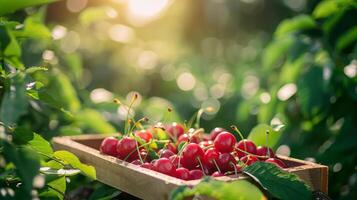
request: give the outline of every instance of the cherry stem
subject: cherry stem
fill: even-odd
[[[201,117],[204,112],[204,108],[203,110],[202,108],[198,110],[196,117],[196,122],[194,126],[196,126],[194,127],[198,129],[200,126],[200,121]]]
[[[268,158],[270,158],[271,154],[270,156],[269,143],[268,139],[269,137],[269,132],[270,134],[269,130],[266,130],[266,139],[267,153]]]
[[[147,145],[151,144],[152,141],[145,143],[139,146],[136,145],[137,148],[129,153],[124,159],[125,162],[130,156],[132,154],[136,151],[138,151],[136,150]]]
[[[230,162],[231,166],[232,164],[234,168],[235,175],[238,176],[237,169],[234,163]]]
[[[129,118],[131,109],[138,96],[135,92],[134,96],[133,96],[131,101],[127,110],[127,113],[125,125],[124,130],[126,135],[130,130],[131,129],[130,127]]]
[[[141,162],[142,165],[144,162],[141,156],[139,148],[137,142],[136,145],[136,149],[138,153],[139,158]]]
[[[244,146],[244,150],[247,151],[246,142],[245,143],[244,138],[242,134],[239,130],[237,126],[233,125],[232,124],[231,128],[238,133],[240,137],[243,142]]]
[[[265,159],[269,157],[265,156],[259,156],[246,151],[242,150],[238,148],[235,148],[235,150],[239,151],[248,155],[254,156],[258,158]]]
[[[141,126],[142,129],[141,122],[147,122],[148,120],[148,118],[146,117],[144,117],[135,122],[134,120],[134,123],[130,130],[128,131],[131,132],[137,127]]]
[[[203,165],[199,157],[196,157],[196,158],[198,161],[204,175],[206,175],[204,169]]]
[[[221,171],[215,159],[212,160],[217,169],[220,174],[221,174]]]
[[[179,157],[178,168],[180,167],[181,163],[181,159],[182,153],[184,149],[189,143],[187,142],[185,142],[182,147],[178,153]]]
[[[214,145],[213,144],[205,147],[202,148],[205,150],[206,150],[213,147]]]

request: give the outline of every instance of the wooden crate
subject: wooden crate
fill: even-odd
[[[57,137],[53,139],[54,148],[57,150],[66,150],[75,154],[84,163],[94,166],[97,174],[97,178],[99,181],[123,191],[143,199],[154,199],[152,200],[168,199],[168,196],[171,190],[176,188],[181,185],[194,185],[200,182],[197,180],[186,181],[169,176],[147,169],[125,162],[114,157],[102,154],[98,150],[102,140],[108,135],[83,135],[79,136],[75,136]],[[328,167],[314,163],[283,156],[277,156],[281,159],[289,166],[286,170],[297,175],[315,190],[319,190],[327,194],[328,178]],[[220,177],[217,179],[224,181],[235,181],[241,179],[246,179],[250,177],[242,175],[238,178],[224,177]]]

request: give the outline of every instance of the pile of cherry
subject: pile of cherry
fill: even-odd
[[[152,159],[144,146],[139,143],[136,138],[140,138],[141,143],[143,141],[149,143],[155,139],[155,128],[133,132],[135,133],[130,136],[124,136],[119,140],[114,137],[108,137],[103,140],[99,150],[103,153],[110,155],[133,164],[184,180],[190,180],[199,179],[206,175],[216,177],[228,175],[237,175],[244,167],[248,166],[257,161],[272,163],[281,168],[287,168],[286,164],[281,160],[277,158],[271,148],[264,146],[256,146],[251,140],[243,139],[237,142],[235,136],[221,128],[215,128],[209,135],[205,134],[197,134],[194,129],[190,129],[185,133],[184,127],[177,123],[173,123],[162,128],[170,138],[161,149],[156,149],[155,153],[158,158]],[[180,151],[177,150],[180,145]]]

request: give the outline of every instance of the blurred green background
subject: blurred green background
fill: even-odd
[[[129,101],[135,91],[140,95],[132,114],[139,118],[147,115],[152,123],[162,120],[169,106],[174,110],[170,120],[182,122],[200,108],[213,107],[214,111],[203,115],[201,124],[207,132],[218,126],[228,128],[233,124],[237,125],[246,136],[258,124],[286,124],[275,147],[280,154],[322,163],[329,166],[329,195],[334,199],[352,199],[357,197],[357,90],[357,3],[352,0],[329,0],[325,1],[311,0],[240,0],[235,1],[221,0],[127,0],[66,0],[53,3],[45,7],[27,8],[9,15],[5,18],[25,23],[23,34],[31,33],[30,39],[24,40],[19,33],[13,36],[19,38],[22,51],[21,57],[22,63],[11,55],[6,60],[10,66],[47,66],[48,72],[36,71],[31,77],[32,82],[26,79],[28,91],[36,91],[43,95],[28,100],[24,111],[19,113],[18,118],[8,119],[8,123],[30,128],[48,139],[57,135],[70,135],[86,133],[108,133],[120,131],[126,114],[125,108],[112,104],[113,97],[123,101]],[[2,99],[6,96],[5,90],[1,90]],[[2,109],[8,105],[2,100]]]

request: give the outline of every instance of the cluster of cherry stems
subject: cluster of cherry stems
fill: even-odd
[[[193,180],[202,178],[204,176],[211,176],[215,177],[226,176],[237,176],[244,167],[248,166],[257,161],[272,163],[281,168],[287,168],[286,164],[281,160],[276,157],[272,149],[267,146],[256,146],[253,141],[243,138],[239,130],[234,126],[231,127],[240,135],[241,139],[238,143],[235,136],[231,133],[223,129],[218,127],[212,130],[210,134],[204,134],[202,129],[190,129],[186,131],[182,125],[174,122],[174,123],[158,127],[156,126],[131,133],[119,139],[112,137],[108,137],[103,140],[100,147],[101,152],[142,167],[184,180]],[[157,148],[154,152],[158,159],[152,159],[149,153],[149,146],[154,142],[164,144],[162,149]],[[158,131],[163,131],[169,136],[170,140],[159,140],[157,135]]]

